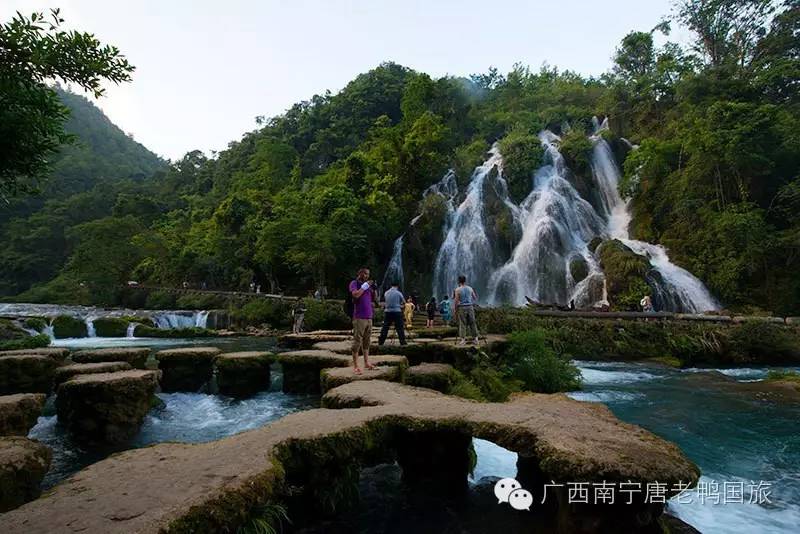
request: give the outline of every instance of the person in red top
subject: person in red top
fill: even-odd
[[[358,271],[357,278],[350,283],[349,289],[353,302],[353,342],[352,349],[353,365],[355,374],[361,374],[361,370],[358,365],[358,356],[359,352],[363,353],[365,369],[372,370],[376,367],[368,362],[371,338],[373,311],[373,302],[375,295],[374,282],[369,279],[370,273],[369,269],[363,268]]]

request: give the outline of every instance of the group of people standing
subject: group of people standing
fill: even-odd
[[[353,329],[352,355],[354,371],[357,375],[363,373],[357,362],[359,354],[363,355],[365,368],[370,371],[376,367],[369,362],[369,356],[374,310],[374,303],[378,302],[377,285],[370,278],[370,270],[362,267],[358,272],[356,278],[350,282],[348,290],[350,304],[348,310],[352,317]],[[438,306],[434,297],[426,304],[427,326],[432,327],[436,312],[440,312],[444,321],[449,324],[453,313],[458,317],[460,344],[466,344],[468,336],[478,345],[479,337],[475,314],[478,296],[473,288],[466,284],[466,276],[459,276],[458,284],[453,293],[452,307],[447,294]],[[411,297],[407,299],[401,291],[397,282],[392,282],[390,288],[383,294],[384,310],[384,318],[377,345],[383,345],[388,337],[390,328],[394,326],[400,345],[407,345],[405,334],[406,327],[411,325],[416,305]]]

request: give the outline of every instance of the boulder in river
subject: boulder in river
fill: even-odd
[[[132,370],[110,373],[88,374],[78,375],[59,385],[57,392],[56,403],[59,422],[63,423],[76,440],[91,445],[123,443],[137,433],[147,413],[154,403],[158,375],[157,371]]]
[[[87,337],[88,333],[88,328],[84,320],[68,315],[61,315],[56,317],[52,320],[53,334],[55,338],[80,338]]]
[[[26,436],[30,430],[36,423],[45,403],[46,398],[44,394],[36,393],[26,393],[4,396],[0,396],[0,436],[15,435]]]
[[[162,372],[161,386],[163,391],[168,392],[184,391],[189,392],[196,392],[212,379],[214,361],[221,351],[212,347],[191,347],[163,350],[156,353],[159,368]]]
[[[57,368],[55,372],[54,382],[56,387],[61,383],[77,375],[88,374],[107,373],[130,370],[134,368],[127,362],[118,362],[80,363],[71,365],[67,365]]]
[[[250,351],[246,352],[225,353],[217,356],[215,362],[217,370],[217,386],[221,394],[234,397],[247,397],[270,388],[270,365],[274,358],[273,354],[269,352]]]
[[[110,348],[86,350],[78,351],[72,355],[72,361],[79,363],[121,362],[128,362],[133,368],[144,369],[146,361],[150,354],[150,349],[145,347],[131,347],[129,348]]]
[[[47,356],[28,354],[5,356],[0,357],[0,395],[5,395],[19,393],[49,393],[52,388],[53,374],[57,362]]]
[[[38,442],[24,437],[14,436],[0,438],[0,514],[14,509],[29,501],[36,499],[41,493],[40,483],[49,468],[52,456],[50,449]]]

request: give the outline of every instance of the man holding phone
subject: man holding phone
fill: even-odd
[[[359,352],[363,353],[365,369],[371,370],[376,367],[368,362],[371,338],[375,284],[369,277],[370,273],[369,269],[363,268],[358,271],[356,279],[351,282],[349,288],[353,304],[353,343],[352,347],[353,365],[355,374],[361,374],[361,370],[358,365],[358,356]]]

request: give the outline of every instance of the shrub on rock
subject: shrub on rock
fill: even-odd
[[[50,344],[51,340],[49,336],[45,334],[39,334],[34,336],[27,336],[22,338],[0,342],[0,351],[8,351],[32,349],[42,347],[46,347]]]
[[[15,394],[17,395],[0,396],[0,436],[15,435],[26,436],[30,430],[36,423],[44,405],[46,398],[44,394]]]
[[[637,254],[619,240],[611,240],[603,243],[598,250],[600,262],[606,276],[609,303],[614,309],[635,311],[639,309],[639,303],[644,294],[650,294],[651,290],[645,280],[645,276],[651,268],[649,261],[646,257]]]
[[[125,319],[112,317],[94,319],[93,323],[96,335],[100,337],[126,337],[129,322]]]
[[[83,320],[67,315],[61,315],[54,318],[52,322],[53,334],[55,338],[76,338],[87,337],[88,333],[87,325]]]
[[[217,386],[221,394],[236,397],[247,397],[270,388],[270,366],[273,359],[272,353],[266,352],[238,352],[218,355],[215,361],[217,370]]]
[[[136,368],[141,369],[145,368],[145,364],[150,354],[150,349],[145,347],[131,347],[129,348],[115,348],[95,349],[78,351],[72,355],[72,361],[79,363],[125,362]]]
[[[155,356],[159,363],[159,368],[162,372],[161,386],[163,391],[168,392],[181,391],[196,392],[212,378],[214,360],[220,353],[220,349],[209,347],[192,347],[188,348],[171,349],[159,351]]]
[[[5,356],[0,357],[0,395],[23,393],[47,393],[51,390],[54,370],[57,365],[56,361],[47,356],[28,354]]]
[[[23,323],[25,327],[36,331],[41,333],[49,325],[46,319],[42,317],[27,317]]]
[[[76,440],[92,445],[101,444],[116,444],[124,442],[136,434],[152,405],[157,384],[157,371],[131,370],[111,373],[87,374],[76,376],[59,385],[56,400],[58,419],[70,432]]]
[[[545,333],[540,330],[513,332],[509,337],[511,345],[507,356],[512,376],[521,381],[524,389],[531,391],[545,393],[553,393],[580,389],[581,385],[580,371],[570,361],[557,355],[547,342]]]
[[[39,442],[18,436],[0,438],[0,514],[16,508],[37,498],[41,492],[40,484],[50,466],[52,455],[51,450]]]

